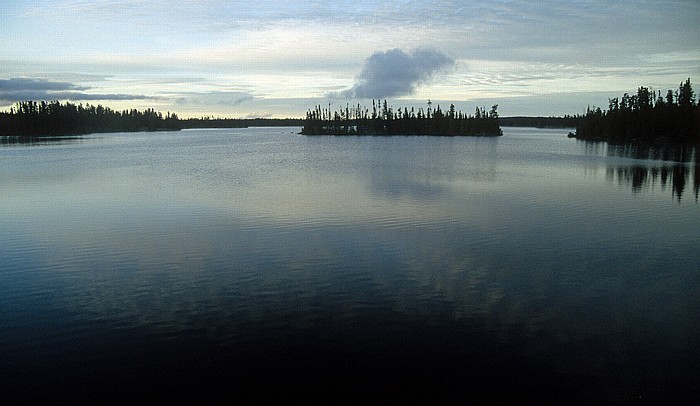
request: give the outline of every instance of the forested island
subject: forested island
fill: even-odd
[[[27,101],[18,103],[7,112],[0,112],[0,135],[25,137],[30,136],[45,136],[76,135],[93,133],[116,132],[152,131],[161,130],[181,130],[181,123],[176,114],[172,113],[163,114],[152,109],[141,111],[135,109],[120,111],[114,110],[108,107],[88,105],[76,105],[69,102],[63,103],[57,101],[45,102]]]
[[[56,101],[26,101],[17,103],[8,111],[0,112],[0,136],[27,137],[49,137],[95,133],[179,130],[191,128],[234,128],[286,126],[302,126],[303,120],[298,118],[276,119],[266,118],[244,119],[202,117],[200,118],[180,119],[177,114],[168,112],[164,114],[153,109],[141,111],[134,109],[119,111],[99,105],[64,103]]]
[[[502,136],[496,104],[489,111],[477,107],[474,115],[468,115],[456,110],[453,105],[444,113],[438,105],[433,111],[430,102],[427,110],[410,108],[394,109],[388,105],[386,100],[382,103],[373,101],[371,112],[369,108],[358,105],[351,107],[349,105],[333,112],[330,106],[326,109],[319,106],[307,112],[301,133],[307,135],[430,135],[453,136]]]
[[[615,98],[609,99],[609,108],[605,112],[599,108],[588,108],[586,114],[579,122],[576,128],[576,133],[569,135],[578,139],[607,141],[611,143],[642,142],[663,142],[700,143],[700,107],[696,102],[690,79],[686,79],[675,92],[668,90],[664,97],[660,91],[656,92],[646,87],[639,87],[636,95],[624,94],[621,99]]]

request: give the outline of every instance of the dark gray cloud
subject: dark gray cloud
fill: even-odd
[[[50,81],[43,79],[19,78],[12,78],[8,79],[0,79],[0,92],[23,91],[55,91],[78,90],[85,90],[88,89],[68,82],[62,82]]]
[[[439,70],[454,65],[453,59],[436,50],[422,48],[406,53],[399,49],[394,49],[384,52],[376,52],[368,58],[354,86],[335,95],[336,96],[354,98],[380,98],[410,95],[415,91],[416,87],[430,79],[434,73]]]
[[[15,102],[29,100],[67,100],[78,101],[83,100],[87,101],[94,100],[138,100],[147,99],[148,97],[143,95],[87,93],[83,91],[91,89],[90,87],[80,86],[69,82],[51,81],[43,79],[21,78],[12,78],[8,79],[0,79],[0,101],[7,102]]]

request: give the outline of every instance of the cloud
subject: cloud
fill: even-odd
[[[244,118],[249,119],[266,118],[270,118],[273,116],[272,113],[266,112],[253,112],[244,116]]]
[[[77,90],[85,90],[88,88],[78,86],[68,82],[55,82],[42,79],[20,78],[11,78],[9,79],[0,79],[0,92],[25,91],[54,91]]]
[[[399,49],[394,49],[384,52],[376,52],[367,59],[354,87],[333,95],[350,98],[378,98],[403,96],[412,94],[418,86],[429,80],[437,71],[453,65],[456,61],[436,50],[422,48],[406,53]]]
[[[244,103],[256,99],[252,94],[246,92],[232,91],[212,91],[210,92],[193,92],[181,94],[182,95],[175,100],[179,104],[204,104],[224,106],[238,106]]]
[[[7,102],[15,102],[29,100],[70,100],[74,101],[87,100],[139,100],[148,99],[149,97],[143,95],[117,94],[84,93],[85,90],[90,90],[90,87],[81,86],[68,82],[51,81],[43,79],[21,78],[11,78],[9,79],[0,79],[0,101]]]
[[[87,100],[85,101],[94,100],[139,100],[152,99],[153,97],[143,95],[123,94],[88,93],[74,92],[64,92],[58,93],[51,94],[54,99],[63,99],[76,101]]]

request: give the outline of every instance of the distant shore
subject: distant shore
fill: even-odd
[[[477,107],[473,115],[456,110],[453,104],[444,112],[438,104],[434,109],[430,102],[427,109],[392,108],[386,101],[372,101],[371,109],[360,105],[342,107],[334,111],[318,106],[308,111],[305,118],[216,118],[208,117],[181,119],[174,113],[163,113],[150,109],[139,111],[134,109],[119,111],[107,107],[48,101],[33,101],[19,102],[8,111],[0,112],[0,134],[5,144],[15,137],[49,140],[58,137],[72,137],[94,133],[160,131],[177,131],[182,129],[299,126],[303,135],[425,135],[448,136],[502,136],[501,127],[522,127],[571,129],[567,137],[591,141],[605,141],[616,144],[627,143],[667,143],[700,144],[700,108],[688,77],[675,92],[669,89],[665,95],[646,87],[639,87],[636,94],[609,99],[609,109],[603,110],[599,107],[588,107],[585,115],[566,115],[562,117],[522,116],[500,117],[495,104],[490,110]]]

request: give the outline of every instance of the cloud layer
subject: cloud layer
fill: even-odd
[[[15,102],[29,100],[70,100],[74,101],[105,100],[141,100],[149,98],[143,95],[86,93],[82,91],[90,90],[90,87],[80,86],[69,82],[51,81],[43,79],[21,78],[12,78],[8,79],[0,79],[0,101],[7,102]]]
[[[430,49],[423,48],[406,53],[399,49],[394,49],[384,52],[376,52],[368,58],[354,86],[349,89],[339,93],[338,96],[348,98],[379,98],[404,96],[412,94],[419,85],[429,80],[435,72],[453,65],[454,60],[438,51]]]

